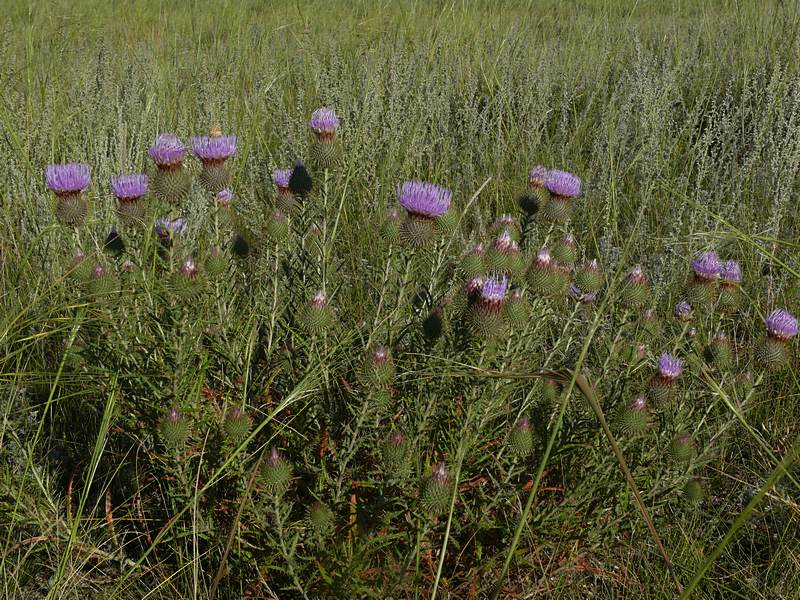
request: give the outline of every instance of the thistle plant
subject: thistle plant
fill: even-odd
[[[190,433],[189,425],[185,418],[176,407],[172,407],[161,420],[158,427],[158,433],[162,442],[167,448],[177,450],[183,447],[187,443]]]
[[[561,237],[553,246],[552,253],[553,258],[559,263],[567,267],[572,267],[577,259],[577,245],[574,237],[570,232]]]
[[[152,178],[151,189],[157,198],[174,206],[178,206],[187,199],[191,189],[191,176],[185,169],[183,163],[187,152],[186,148],[174,133],[162,133],[156,140],[149,150],[149,155],[155,164],[157,169]]]
[[[639,308],[648,302],[650,298],[650,291],[647,278],[640,266],[635,266],[629,273],[624,283],[620,292],[620,298],[623,304],[630,308]]]
[[[619,426],[623,433],[628,436],[632,436],[643,433],[648,428],[650,419],[648,402],[645,396],[640,394],[622,406],[619,412],[618,419]]]
[[[331,307],[329,306],[327,296],[320,290],[308,301],[302,306],[298,314],[298,322],[304,330],[311,334],[320,334],[326,331],[333,325],[334,317]]]
[[[145,215],[145,206],[142,198],[147,194],[149,180],[147,175],[141,174],[136,175],[122,175],[116,178],[112,178],[110,183],[112,191],[117,200],[117,212],[124,223],[131,224],[143,224],[143,220]]]
[[[460,271],[466,281],[479,277],[485,276],[488,270],[486,249],[480,243],[473,246],[463,257],[460,264]]]
[[[676,383],[683,370],[683,361],[669,353],[663,353],[658,359],[656,372],[650,381],[649,388],[649,396],[658,404],[664,403],[672,399],[676,391],[677,384]]]
[[[710,305],[717,299],[719,278],[722,271],[722,264],[715,252],[711,251],[703,253],[698,257],[692,261],[691,265],[694,276],[687,289],[687,299],[694,307],[705,307]]]
[[[541,206],[540,213],[545,220],[552,223],[565,223],[570,219],[572,211],[572,202],[581,194],[581,182],[580,178],[566,171],[553,169],[547,171],[544,180],[544,187],[550,194]]]
[[[333,108],[321,107],[313,112],[309,126],[314,134],[314,140],[312,143],[310,153],[313,159],[320,168],[329,168],[334,164],[338,157],[338,148],[336,140],[337,132],[340,122]]]
[[[526,260],[517,243],[508,230],[504,230],[492,243],[486,253],[485,260],[489,271],[499,273],[504,273],[511,277],[519,277],[525,272],[526,266]]]
[[[293,474],[293,467],[290,461],[274,446],[272,446],[268,455],[263,462],[261,470],[261,479],[263,483],[269,491],[278,496],[284,494],[291,482]]]
[[[722,263],[720,274],[719,296],[718,305],[721,310],[729,312],[735,311],[740,307],[742,300],[741,288],[740,287],[742,280],[742,273],[740,265],[736,261],[730,260]]]
[[[483,281],[480,294],[476,296],[470,307],[469,324],[471,331],[480,338],[491,339],[499,337],[506,332],[506,322],[503,308],[505,303],[508,286],[507,276],[503,275],[502,277],[492,276]]]
[[[284,213],[290,214],[300,209],[301,205],[296,195],[289,188],[289,184],[293,169],[275,169],[272,173],[272,180],[276,188],[275,205],[277,209]]]
[[[586,293],[597,293],[601,291],[604,285],[604,275],[597,259],[594,259],[584,264],[576,270],[575,277],[575,284],[581,290]]]
[[[798,334],[798,321],[792,314],[783,309],[774,309],[765,319],[766,335],[757,350],[757,358],[762,367],[767,370],[776,371],[786,367],[792,355],[790,348],[790,340]]]
[[[421,248],[427,246],[436,239],[438,231],[436,220],[447,212],[451,203],[452,193],[448,190],[432,183],[416,180],[411,180],[397,186],[398,201],[407,212],[407,217],[400,227],[400,236],[402,241],[411,248]]]
[[[527,278],[533,292],[538,295],[549,297],[563,297],[567,294],[569,283],[569,270],[553,259],[548,248],[542,247],[528,269]]]
[[[534,449],[535,440],[532,428],[528,417],[524,416],[514,425],[509,434],[508,442],[511,450],[515,455],[522,457],[526,456],[532,453]]]
[[[440,462],[433,466],[431,475],[425,482],[422,489],[422,503],[424,508],[433,516],[439,515],[448,511],[453,490],[453,481],[445,464]]]
[[[236,136],[223,136],[220,130],[216,129],[208,136],[199,136],[191,138],[190,142],[193,154],[201,161],[202,167],[199,179],[203,187],[209,192],[216,193],[221,191],[230,185],[231,176],[225,162],[236,153],[237,140]]]
[[[81,225],[85,220],[88,214],[89,206],[85,193],[89,186],[91,169],[89,165],[80,163],[69,163],[67,164],[54,164],[48,165],[45,171],[46,186],[56,195],[55,212],[57,220],[64,225],[73,226]]]

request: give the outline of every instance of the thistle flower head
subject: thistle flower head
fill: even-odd
[[[292,169],[275,169],[272,174],[272,178],[275,185],[280,189],[288,189],[289,185],[289,181],[292,174]]]
[[[432,474],[431,479],[435,482],[442,485],[449,483],[449,474],[446,465],[442,462],[435,464],[432,468]]]
[[[636,265],[629,273],[627,279],[630,284],[639,285],[647,285],[647,279],[641,266]]]
[[[318,291],[312,298],[309,302],[309,306],[316,308],[324,308],[327,304],[327,297],[322,291]]]
[[[570,248],[575,248],[576,244],[574,236],[570,233],[566,233],[561,240],[561,244]]]
[[[97,279],[98,279],[105,276],[107,272],[105,268],[100,264],[96,264],[93,271],[93,277]]]
[[[434,184],[417,180],[411,180],[397,186],[397,192],[399,203],[411,214],[430,218],[440,216],[447,212],[451,204],[452,193],[447,189]]]
[[[172,407],[169,411],[167,415],[167,420],[173,424],[178,422],[181,418],[181,414],[176,407]]]
[[[503,275],[502,279],[495,276],[488,277],[481,288],[481,298],[485,301],[491,303],[501,303],[505,298],[508,285],[507,277]]]
[[[135,269],[135,264],[130,260],[132,259],[127,259],[122,263],[121,267],[122,271],[126,273],[130,273],[134,271]]]
[[[390,357],[388,349],[383,346],[379,346],[374,350],[369,355],[370,360],[374,363],[384,363],[388,361]]]
[[[798,334],[798,322],[796,318],[786,310],[780,309],[776,309],[765,318],[765,322],[768,335],[773,338],[781,340],[787,340]]]
[[[542,247],[538,252],[533,264],[534,267],[541,269],[549,268],[552,263],[552,258],[549,251],[548,247]]]
[[[267,465],[272,466],[276,466],[282,464],[284,460],[282,453],[276,448],[278,447],[272,446],[269,454],[265,461]]]
[[[513,251],[519,249],[517,244],[512,237],[511,233],[506,229],[497,237],[493,243],[494,248],[502,252]]]
[[[569,198],[574,198],[580,195],[581,189],[581,182],[580,178],[573,174],[563,171],[554,169],[548,171],[544,183],[544,187],[553,194],[559,196]]]
[[[236,136],[215,136],[199,136],[191,138],[190,142],[195,156],[204,162],[220,162],[229,158],[235,153],[236,149],[237,140]]]
[[[195,279],[199,271],[199,270],[193,258],[188,256],[181,265],[179,270],[181,274],[191,279]]]
[[[741,268],[738,262],[733,260],[723,262],[720,274],[723,283],[732,284],[740,283],[742,280],[742,275]]]
[[[468,281],[465,286],[465,290],[467,294],[471,296],[477,292],[482,290],[484,286],[484,280],[481,276],[477,276]]]
[[[57,194],[74,194],[85,191],[89,185],[91,168],[88,164],[78,163],[69,163],[67,164],[51,164],[46,167],[45,174],[46,184],[49,189]]]
[[[331,134],[335,133],[341,123],[335,113],[334,109],[326,107],[321,107],[313,112],[309,125],[312,130],[318,134]]]
[[[691,262],[691,267],[697,277],[706,280],[710,280],[717,279],[722,271],[723,267],[718,255],[713,251],[709,251],[701,254]]]
[[[630,409],[634,411],[642,411],[646,409],[647,405],[646,397],[644,395],[640,394],[633,399],[630,403]]]
[[[678,319],[682,321],[686,321],[690,319],[693,313],[693,309],[691,305],[685,300],[680,300],[676,305],[674,311],[675,315]]]
[[[181,237],[185,235],[188,229],[188,225],[186,219],[181,217],[170,219],[167,217],[160,217],[155,224],[155,230],[158,236],[163,239],[175,236]]]
[[[514,226],[514,219],[511,215],[507,214],[503,214],[495,221],[495,226],[499,228],[508,228]]]
[[[543,187],[545,184],[545,180],[547,177],[548,169],[541,165],[537,165],[529,171],[528,178],[529,184],[538,187]]]
[[[223,206],[229,206],[233,199],[233,192],[229,188],[225,188],[220,191],[216,193],[215,198],[218,205]]]
[[[658,360],[658,373],[663,379],[673,381],[681,374],[683,366],[683,361],[669,353],[663,353]]]
[[[148,153],[154,162],[159,166],[165,166],[178,165],[184,160],[186,153],[186,148],[175,134],[171,133],[163,133],[158,136],[154,145],[149,148]]]
[[[122,175],[115,178],[111,178],[110,183],[114,196],[123,201],[130,201],[135,200],[145,195],[148,190],[148,176],[143,174],[136,174],[134,175]]]

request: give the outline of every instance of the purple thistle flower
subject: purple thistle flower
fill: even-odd
[[[50,190],[59,195],[63,195],[76,194],[84,191],[89,187],[91,167],[87,164],[79,163],[70,163],[66,164],[51,164],[46,167],[45,173],[46,185]]]
[[[723,283],[728,284],[736,284],[742,282],[742,272],[739,263],[733,260],[722,263],[722,268],[720,274]]]
[[[541,165],[538,165],[529,171],[528,178],[529,184],[533,186],[539,187],[543,187],[548,174],[548,169]]]
[[[332,138],[339,126],[340,122],[333,109],[326,107],[321,107],[313,112],[309,125],[312,130],[319,136],[325,138]]]
[[[162,238],[168,238],[176,235],[181,237],[186,234],[188,227],[186,219],[179,217],[171,220],[167,217],[162,217],[157,220],[155,227],[155,230],[158,236]]]
[[[236,149],[237,140],[236,136],[213,136],[201,136],[193,137],[190,141],[194,155],[203,162],[222,162],[228,159],[235,153]]]
[[[280,189],[288,189],[289,185],[289,181],[292,174],[292,169],[275,169],[272,174],[272,178],[275,185]]]
[[[410,214],[429,218],[438,217],[446,213],[450,205],[452,193],[447,189],[434,184],[417,180],[411,180],[397,186],[397,193],[399,202]]]
[[[114,195],[121,201],[133,201],[145,195],[148,190],[148,176],[143,174],[137,174],[133,175],[122,175],[116,178],[111,178],[110,185]]]
[[[658,360],[658,372],[660,377],[666,380],[673,381],[681,374],[683,366],[683,361],[680,359],[669,353],[663,353]]]
[[[544,184],[545,188],[553,194],[559,196],[569,198],[574,198],[580,195],[581,187],[581,181],[579,177],[568,172],[557,170],[551,170],[547,172]]]
[[[481,297],[485,302],[492,303],[501,303],[505,298],[508,285],[507,277],[504,275],[501,280],[495,276],[489,277],[483,284],[481,292]]]
[[[218,205],[225,206],[229,206],[233,198],[233,194],[231,190],[226,188],[216,193],[215,198]]]
[[[676,304],[674,311],[677,318],[683,321],[687,321],[691,318],[693,311],[692,307],[686,300],[682,300]]]
[[[180,165],[184,159],[186,154],[186,148],[175,134],[171,133],[163,133],[158,136],[154,145],[149,148],[148,154],[157,165],[161,167]]]
[[[691,266],[696,276],[702,279],[709,280],[717,279],[722,271],[722,265],[716,252],[710,251],[702,254],[691,262]]]
[[[630,404],[631,410],[637,411],[642,411],[646,409],[647,405],[647,401],[645,396],[640,394],[633,399]]]
[[[786,340],[798,334],[798,322],[796,318],[786,310],[780,309],[776,309],[765,318],[765,322],[768,334],[771,337],[780,340]]]

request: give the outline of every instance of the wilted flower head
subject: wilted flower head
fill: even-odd
[[[722,263],[722,268],[720,274],[723,283],[740,283],[742,279],[742,275],[741,268],[738,262],[733,260]]]
[[[289,185],[289,181],[292,174],[292,169],[275,169],[272,174],[272,178],[275,185],[280,189],[288,189]]]
[[[628,282],[632,284],[639,285],[646,285],[647,279],[641,267],[637,265],[629,272],[628,277]]]
[[[479,291],[482,291],[484,284],[484,279],[478,275],[466,283],[465,288],[467,295],[472,295]]]
[[[188,256],[181,265],[180,269],[180,273],[185,276],[194,279],[197,275],[199,270],[193,258]]]
[[[776,309],[766,317],[765,322],[769,336],[781,340],[786,340],[798,334],[798,322],[796,318],[787,311],[782,309]]]
[[[334,109],[326,107],[321,107],[313,112],[309,125],[312,130],[318,134],[331,134],[335,133],[341,123],[335,113]]]
[[[505,298],[508,285],[507,277],[504,275],[501,280],[495,276],[487,278],[483,285],[481,292],[481,298],[485,301],[491,303],[501,303]]]
[[[450,205],[452,193],[447,189],[434,184],[417,180],[411,180],[398,185],[397,192],[399,202],[410,214],[428,217],[437,217],[446,213]]]
[[[548,170],[544,183],[545,188],[553,194],[562,197],[573,198],[580,195],[581,187],[581,182],[580,178],[573,174],[562,170]]]
[[[112,191],[117,198],[123,201],[128,201],[135,200],[145,195],[148,190],[148,176],[143,174],[137,174],[133,175],[122,175],[116,178],[111,178],[110,183]]]
[[[696,259],[692,261],[691,266],[696,276],[706,280],[710,280],[718,278],[723,268],[718,256],[716,252],[710,251],[701,254]]]
[[[184,160],[186,153],[186,148],[175,134],[171,133],[162,133],[157,139],[153,146],[150,147],[148,153],[155,163],[160,166],[167,166],[180,164]]]
[[[539,268],[547,268],[551,266],[552,260],[548,247],[542,247],[538,252],[536,257],[534,261],[534,267]]]
[[[663,379],[670,380],[676,379],[682,373],[683,361],[669,353],[663,353],[658,360],[658,373]]]
[[[83,191],[87,189],[89,185],[91,168],[88,164],[78,163],[70,163],[66,164],[51,164],[46,167],[45,174],[46,184],[49,189],[57,194],[75,194]]]
[[[226,188],[216,193],[215,197],[217,204],[223,206],[228,206],[231,202],[233,198],[233,194],[231,190]]]
[[[569,289],[569,296],[573,299],[579,302],[587,304],[594,302],[597,298],[597,292],[583,292],[575,283],[571,283]]]
[[[135,269],[135,265],[130,259],[126,259],[122,264],[121,267],[122,271],[126,273],[130,273],[134,271]]]
[[[432,469],[432,480],[440,484],[446,484],[449,479],[449,474],[447,469],[445,463],[441,462],[434,465]]]
[[[529,171],[528,178],[529,184],[535,186],[539,187],[543,187],[548,173],[548,169],[541,165],[538,165]]]
[[[221,162],[229,158],[235,153],[236,149],[237,140],[236,136],[199,136],[191,138],[190,142],[192,147],[193,152],[202,162]]]
[[[493,244],[494,248],[503,252],[514,250],[518,249],[518,245],[513,239],[509,231],[505,229],[495,240]]]
[[[188,227],[186,219],[179,217],[174,219],[170,219],[167,217],[162,217],[157,220],[155,227],[155,230],[158,236],[162,238],[169,238],[176,235],[181,237],[186,234]]]
[[[383,346],[378,346],[375,350],[371,352],[369,356],[372,361],[377,363],[381,363],[385,362],[389,360],[389,351]]]
[[[692,306],[685,300],[682,300],[676,304],[674,312],[677,318],[683,321],[689,320],[692,316],[693,310]]]
[[[327,304],[327,297],[322,291],[318,291],[309,302],[310,306],[317,308],[324,308]]]

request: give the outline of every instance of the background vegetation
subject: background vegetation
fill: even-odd
[[[559,2],[182,2],[5,2],[0,29],[0,162],[2,289],[0,317],[0,584],[4,597],[101,598],[275,598],[548,597],[666,597],[678,592],[590,406],[578,392],[552,399],[537,381],[508,375],[577,366],[594,382],[608,418],[644,386],[661,351],[678,350],[688,364],[681,395],[644,436],[629,438],[613,428],[683,587],[702,571],[715,548],[722,549],[694,593],[703,598],[795,598],[800,585],[798,471],[785,475],[777,463],[792,458],[800,414],[798,361],[778,375],[759,376],[749,358],[763,331],[763,316],[775,306],[800,311],[798,211],[800,156],[800,6],[791,2]],[[491,238],[491,225],[502,212],[523,219],[517,203],[531,167],[539,163],[577,173],[585,183],[571,226],[583,256],[600,259],[611,285],[594,308],[536,299],[529,323],[495,345],[458,344],[446,311],[464,249]],[[240,140],[232,164],[238,230],[251,247],[191,303],[171,292],[169,275],[146,261],[149,232],[121,232],[130,250],[117,255],[102,246],[117,220],[107,178],[120,173],[151,171],[146,150],[161,131],[202,135],[217,125]],[[308,116],[322,104],[341,115],[342,161],[328,175],[312,170],[317,186],[286,242],[277,245],[262,234],[271,216],[271,170],[308,157]],[[415,177],[452,189],[461,225],[431,262],[377,238],[397,183]],[[710,248],[743,264],[746,301],[735,317],[699,314],[697,342],[671,316],[687,278],[689,257]],[[51,161],[92,164],[91,219],[75,233],[56,224],[42,173]],[[71,283],[65,272],[76,246],[113,269],[135,252],[139,268],[113,299],[95,297]],[[639,263],[648,274],[661,331],[656,335],[618,305],[615,290],[626,270]],[[358,378],[366,351],[380,343],[392,349],[398,374],[390,395],[380,401]],[[435,518],[419,503],[420,484],[441,459],[460,484],[448,512]],[[338,324],[323,337],[299,331],[294,315],[322,283],[329,292]],[[217,241],[207,195],[197,185],[185,206],[192,249]],[[729,374],[703,370],[703,347],[721,327],[734,338],[738,357]],[[257,476],[272,444],[292,462],[295,479],[285,494],[275,494]],[[179,452],[169,452],[156,429],[172,405],[188,416],[192,437]],[[386,469],[379,447],[393,429],[413,441],[408,474]],[[526,413],[537,432],[536,452],[521,459],[506,450],[509,429]],[[253,418],[248,441],[232,445],[222,433],[223,414],[234,405]],[[693,435],[698,451],[689,468],[668,463],[664,451],[679,430]],[[333,509],[335,534],[318,536],[306,518],[314,500]],[[532,222],[521,243],[530,255],[559,233]],[[681,492],[690,477],[701,477],[706,498],[691,506]],[[437,310],[445,312],[441,337],[424,334]],[[622,343],[647,344],[642,361],[625,356]],[[514,538],[532,485],[537,487],[532,510]],[[324,223],[322,242],[309,241],[306,227]],[[743,510],[750,520],[732,529]]]

